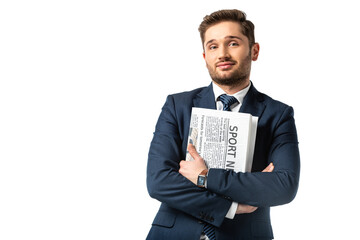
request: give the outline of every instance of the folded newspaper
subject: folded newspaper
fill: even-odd
[[[211,109],[197,108],[193,107],[192,112],[189,133],[189,138],[188,143],[192,143],[200,155],[205,161],[208,168],[219,168],[229,170],[233,170],[236,172],[251,172],[255,143],[258,118],[246,113],[213,110]],[[189,161],[194,160],[187,151],[186,160]]]

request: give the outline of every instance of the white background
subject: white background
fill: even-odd
[[[272,223],[276,240],[303,239],[355,239],[358,235],[359,195],[359,84],[359,15],[356,1],[176,1],[82,1],[78,0],[48,1],[14,1],[0,2],[0,239],[145,239],[160,203],[148,196],[146,185],[147,153],[157,119],[167,95],[208,85],[210,81],[202,56],[201,44],[197,28],[204,16],[218,9],[234,8],[243,9],[255,24],[256,41],[260,43],[260,57],[253,65],[251,78],[257,89],[294,107],[301,152],[302,167],[300,187],[296,198],[291,204],[272,208]]]

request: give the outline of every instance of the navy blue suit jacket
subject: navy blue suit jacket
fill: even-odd
[[[297,135],[292,108],[257,91],[252,84],[243,102],[240,111],[259,117],[252,171],[251,173],[237,173],[220,169],[210,169],[208,176],[207,189],[199,188],[179,173],[179,162],[185,158],[190,120],[192,107],[216,109],[212,85],[179,94],[169,95],[159,117],[149,151],[147,171],[147,185],[150,196],[158,200],[162,203],[153,223],[147,239],[160,240],[164,239],[171,240],[199,240],[205,222],[215,226],[217,240],[244,239],[273,239],[273,234],[270,219],[270,206],[274,206],[289,203],[295,197],[298,187],[300,168],[300,161]],[[225,218],[230,206],[233,201],[259,207],[254,213],[235,215],[234,219]],[[274,162],[275,170],[269,174],[261,172],[270,162]]]

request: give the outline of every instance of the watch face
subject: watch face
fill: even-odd
[[[202,186],[206,185],[205,184],[205,176],[198,176],[198,178],[197,185]]]

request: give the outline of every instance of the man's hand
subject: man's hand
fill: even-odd
[[[257,207],[252,206],[248,205],[246,205],[238,203],[238,208],[237,206],[236,214],[252,213],[253,212],[258,209],[257,208]],[[274,170],[274,166],[273,163],[271,163],[261,172],[272,172]]]
[[[274,166],[273,163],[271,163],[261,172],[272,172],[274,170]]]
[[[180,162],[180,166],[179,173],[181,174],[196,185],[198,176],[203,170],[207,168],[203,159],[198,153],[195,148],[194,145],[190,144],[188,146],[188,151],[192,157],[193,157],[194,161],[187,161],[183,160]],[[253,206],[238,203],[238,208],[237,206],[236,214],[252,213],[253,212],[258,208]],[[274,166],[272,162],[261,172],[271,172],[274,170]]]
[[[198,176],[203,170],[207,168],[203,159],[198,153],[195,148],[193,144],[189,144],[187,149],[191,156],[193,157],[194,161],[187,161],[183,160],[180,162],[180,166],[179,173],[181,174],[196,185]]]
[[[252,213],[253,212],[258,209],[257,208],[257,207],[252,206],[238,203],[237,210],[236,209],[236,214]]]

